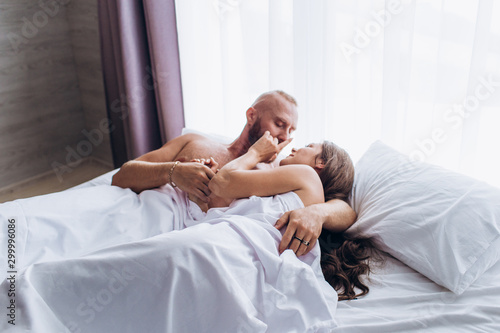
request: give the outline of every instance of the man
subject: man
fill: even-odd
[[[217,161],[219,167],[242,155],[267,131],[278,140],[281,149],[291,140],[290,135],[296,128],[298,119],[297,104],[294,98],[281,91],[272,91],[260,95],[250,108],[246,112],[247,123],[238,138],[229,145],[215,142],[197,134],[186,134],[173,139],[160,148],[124,164],[113,178],[112,185],[129,188],[138,193],[144,190],[161,186],[169,183],[188,193],[189,197],[200,205],[205,204],[207,208],[222,206],[227,206],[227,202],[212,195],[207,185],[216,172],[216,166],[212,162],[204,163],[190,162],[201,157],[209,157],[210,161]],[[332,200],[324,204],[316,205],[285,213],[277,222],[276,228],[281,229],[285,224],[289,224],[279,247],[280,253],[289,247],[299,256],[304,254],[314,247],[315,243],[321,232],[322,227],[337,233],[348,228],[354,221],[356,216],[353,210],[342,200]],[[310,245],[306,246],[295,238],[310,240]]]

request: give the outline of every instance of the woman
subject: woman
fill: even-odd
[[[292,191],[300,198],[304,206],[319,203],[333,199],[347,200],[352,188],[354,180],[354,166],[347,152],[331,142],[326,141],[321,144],[316,143],[297,150],[293,149],[291,154],[280,162],[280,167],[266,170],[254,170],[258,163],[266,162],[275,158],[283,147],[278,142],[276,138],[271,137],[270,133],[266,132],[244,155],[228,163],[214,176],[209,184],[210,190],[217,196],[227,199],[235,199],[253,196],[268,196]],[[321,259],[322,270],[326,280],[339,292],[339,300],[347,300],[367,294],[370,289],[360,280],[361,276],[369,272],[368,253],[371,246],[369,240],[359,239],[345,239],[340,236],[324,230],[319,240],[322,252]],[[313,246],[308,239],[304,239],[299,235],[295,235],[293,241],[302,243],[298,246]],[[362,292],[357,295],[353,287],[359,288]]]

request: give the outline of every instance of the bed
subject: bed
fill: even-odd
[[[478,181],[437,167],[412,161],[381,142],[375,142],[356,165],[356,177],[351,204],[358,214],[358,220],[347,232],[354,236],[371,237],[384,260],[374,265],[370,278],[368,295],[349,301],[336,302],[335,295],[321,280],[314,254],[300,260],[286,252],[278,263],[273,261],[276,255],[267,251],[279,242],[279,235],[239,227],[231,229],[238,241],[220,253],[213,252],[211,257],[229,257],[236,262],[241,258],[234,255],[234,249],[245,243],[241,250],[256,249],[259,255],[248,252],[253,264],[276,278],[271,290],[267,280],[249,281],[244,287],[263,297],[248,304],[234,301],[240,291],[222,286],[214,287],[217,293],[200,295],[196,286],[168,299],[175,305],[200,296],[199,304],[211,304],[187,315],[184,321],[208,320],[215,327],[203,327],[196,331],[215,332],[499,332],[500,326],[500,190]],[[87,250],[84,242],[79,251],[66,253],[64,259],[54,252],[44,251],[28,256],[20,250],[16,255],[34,263],[26,262],[22,271],[12,273],[8,266],[3,266],[8,278],[2,284],[0,299],[7,319],[1,323],[2,331],[30,331],[29,327],[45,328],[47,332],[96,332],[96,326],[79,324],[70,318],[86,319],[95,324],[100,313],[104,319],[97,330],[105,332],[121,331],[137,331],[138,327],[152,332],[169,331],[178,332],[190,330],[168,330],[169,316],[180,316],[184,314],[161,312],[165,301],[159,299],[160,289],[155,292],[141,289],[147,279],[153,285],[161,285],[161,278],[148,273],[148,279],[133,278],[126,267],[135,267],[139,270],[147,266],[154,244],[163,244],[164,231],[181,229],[176,225],[138,229],[132,223],[138,211],[150,211],[164,204],[179,208],[182,197],[176,197],[168,202],[162,201],[161,191],[149,193],[139,205],[131,193],[111,193],[107,199],[99,198],[94,203],[103,205],[107,200],[124,208],[131,221],[130,227],[114,240],[110,235],[117,233],[107,228],[98,231],[101,238],[100,248]],[[110,183],[113,171],[67,191],[41,199],[37,204],[60,204],[79,191],[89,191],[91,201],[95,190]],[[31,283],[16,285],[16,326],[9,324],[11,275],[18,281],[31,274],[40,278],[25,279]],[[69,243],[80,240],[88,230],[69,230],[63,239]],[[69,295],[81,290],[98,304],[67,299]],[[174,289],[181,283],[194,276],[187,267],[170,286]],[[212,234],[224,235],[225,231],[198,225],[202,230],[199,237],[208,237]],[[225,279],[216,266],[203,266],[207,275],[220,275],[218,282]],[[127,251],[136,251],[139,256],[125,256],[119,244],[127,244]],[[270,243],[260,249],[248,234]],[[29,313],[30,327],[24,326],[20,323],[23,314]],[[69,286],[58,278],[66,274],[75,281]],[[13,217],[5,214],[6,206],[0,205],[0,214],[5,221]],[[148,309],[142,309],[139,300],[150,302]],[[240,271],[238,277],[248,276],[256,272]],[[149,264],[160,271],[161,265],[152,260]],[[6,250],[8,237],[2,237],[2,248]],[[8,259],[5,250],[2,254],[2,266]],[[229,275],[238,268],[225,267]],[[27,304],[38,310],[25,312]],[[119,223],[109,228],[127,228]],[[280,269],[274,274],[269,273],[278,265]],[[84,237],[92,239],[97,235],[91,233]],[[30,212],[17,210],[21,216]],[[53,235],[52,241],[58,242],[59,237]],[[17,239],[24,237],[18,229]],[[3,229],[10,233],[6,222]],[[113,310],[116,302],[122,306]],[[227,325],[215,326],[227,320]],[[182,237],[175,241],[182,245]],[[51,297],[59,301],[51,304]],[[173,191],[167,186],[162,191]],[[148,214],[147,219],[158,218]]]

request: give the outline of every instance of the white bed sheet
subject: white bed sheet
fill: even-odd
[[[324,330],[332,332],[465,332],[500,332],[500,262],[493,266],[470,287],[462,295],[458,296],[438,285],[394,258],[387,256],[385,264],[381,267],[375,269],[371,276],[369,295],[350,301],[338,302],[335,317],[339,327]],[[104,175],[76,187],[81,188],[109,184],[114,170]],[[252,332],[252,323],[245,324],[243,320],[236,332]],[[271,332],[286,332],[280,330]]]
[[[389,255],[382,254],[386,262],[380,267],[375,267],[370,279],[370,291],[368,295],[353,301],[342,301],[338,303],[335,317],[340,325],[331,332],[448,332],[500,332],[500,261],[487,271],[460,296],[438,285],[421,274]],[[108,175],[94,180],[95,184],[107,183],[106,177],[112,177]]]
[[[206,215],[180,191],[169,186],[136,194],[131,191],[107,185],[110,174],[72,190],[0,204],[1,220],[16,218],[16,267],[6,267],[6,252],[0,253],[1,267],[11,277],[0,284],[0,304],[15,304],[12,309],[5,308],[13,317],[6,316],[0,323],[0,332],[187,332],[328,332],[337,325],[334,317],[337,300],[337,294],[323,279],[319,262],[319,244],[306,256],[298,258],[290,250],[279,255],[278,246],[281,234],[273,225],[283,212],[303,207],[300,198],[293,192],[265,198],[253,197],[235,201],[229,207],[212,209]]]
[[[371,275],[370,292],[365,297],[355,300],[338,302],[336,317],[339,326],[331,332],[486,332],[500,332],[500,262],[498,262],[474,283],[462,294],[458,296],[452,292],[438,285],[421,274],[387,254],[385,265],[375,268],[375,272]]]

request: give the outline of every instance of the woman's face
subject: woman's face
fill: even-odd
[[[316,157],[321,154],[322,150],[322,145],[318,143],[314,143],[308,145],[305,147],[298,149],[293,148],[291,154],[287,157],[280,161],[280,165],[299,164],[304,164],[309,165],[314,168],[317,162]]]

